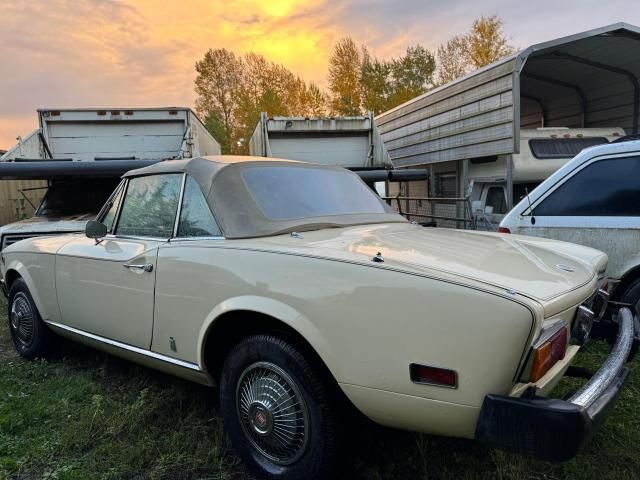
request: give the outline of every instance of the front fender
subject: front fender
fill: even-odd
[[[306,340],[327,365],[330,371],[335,375],[337,366],[331,364],[330,359],[334,358],[329,344],[318,328],[305,316],[290,306],[280,301],[266,297],[251,295],[245,295],[227,299],[215,306],[208,315],[201,328],[198,337],[198,365],[204,369],[205,363],[204,353],[209,334],[219,319],[225,314],[240,311],[254,312],[272,317],[284,323],[293,329]]]
[[[55,285],[52,277],[53,267],[53,261],[50,256],[43,255],[39,255],[38,261],[30,262],[28,266],[24,261],[17,259],[10,260],[4,269],[4,276],[5,280],[9,276],[9,272],[14,272],[21,277],[26,284],[28,289],[41,317],[45,320],[59,321],[60,316],[55,291]],[[11,285],[7,285],[8,290]]]

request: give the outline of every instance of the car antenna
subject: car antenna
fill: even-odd
[[[530,218],[531,224],[535,224],[536,220],[535,218],[535,214],[532,206],[529,194],[528,189],[529,188],[525,187],[525,191],[529,206],[530,216]]]

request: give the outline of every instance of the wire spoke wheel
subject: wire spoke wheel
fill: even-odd
[[[253,446],[263,455],[273,462],[280,465],[290,465],[300,458],[306,449],[310,432],[308,411],[304,399],[292,378],[281,368],[269,362],[257,362],[245,369],[238,382],[236,393],[236,409],[244,434]]]
[[[10,317],[11,327],[14,333],[15,339],[23,346],[28,347],[33,342],[35,326],[35,317],[34,312],[28,299],[22,291],[15,294],[11,307]]]

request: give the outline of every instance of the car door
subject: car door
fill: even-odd
[[[105,238],[99,241],[80,236],[59,250],[56,260],[56,286],[63,324],[81,331],[141,348],[149,348],[152,335],[157,254],[159,246],[167,242],[174,232],[176,215],[183,181],[183,174],[158,174],[131,178],[122,183],[98,219],[107,225],[108,233]]]
[[[609,276],[618,277],[624,273],[626,264],[635,262],[640,253],[637,247],[640,243],[640,155],[636,154],[596,158],[570,174],[548,189],[533,205],[534,215],[520,215],[518,221],[517,233],[546,237],[589,246],[605,252],[609,255]]]

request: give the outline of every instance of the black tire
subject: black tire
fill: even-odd
[[[33,359],[39,357],[44,357],[49,352],[51,332],[43,322],[26,284],[23,279],[19,278],[13,282],[9,291],[8,300],[8,321],[12,339],[15,347],[19,355],[27,359]]]
[[[625,290],[622,295],[620,299],[621,302],[630,304],[634,307],[640,300],[640,279],[631,283]]]
[[[331,388],[301,351],[289,342],[272,335],[254,335],[241,340],[231,351],[225,361],[220,380],[220,406],[225,427],[235,449],[247,466],[259,479],[280,480],[310,480],[331,478],[338,460],[339,426],[337,404]]]

